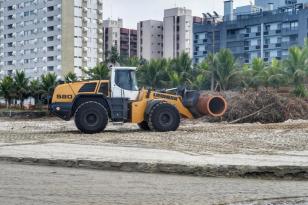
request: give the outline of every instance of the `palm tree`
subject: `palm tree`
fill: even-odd
[[[211,89],[213,92],[215,85],[216,78],[215,80],[215,74],[217,69],[217,65],[216,54],[210,53],[209,53],[206,59],[205,60],[205,61],[208,66],[208,72],[210,73],[211,77]]]
[[[239,79],[239,74],[240,74],[237,64],[236,66],[236,61],[233,55],[229,49],[221,49],[216,55],[214,66],[214,75],[216,80],[220,86],[222,90],[228,90],[238,85]]]
[[[71,72],[70,72],[66,74],[64,78],[66,83],[72,83],[77,81],[78,79],[77,80],[77,75],[75,73]]]
[[[297,84],[301,84],[304,80],[304,78],[306,74],[307,67],[306,62],[306,58],[303,54],[302,49],[298,47],[294,47],[289,49],[289,54],[288,58],[284,61],[284,65],[286,69],[286,71],[293,79],[293,83],[297,85]]]
[[[171,60],[168,73],[169,73],[170,80],[170,84],[174,87],[181,86],[190,86],[192,85],[193,77],[193,71],[192,60],[187,53],[183,52],[176,58],[172,60]]]
[[[151,60],[150,62],[146,63],[138,68],[137,73],[137,74],[139,81],[139,85],[143,86],[157,89],[158,88],[163,88],[167,86],[168,86],[169,79],[168,72],[169,61],[165,59],[159,59],[157,60]]]
[[[107,52],[107,57],[106,55],[107,63],[111,63],[111,64],[115,65],[119,62],[120,58],[117,48],[118,47],[113,46],[110,51]]]
[[[304,81],[308,74],[308,61],[307,63],[308,55],[308,44],[306,40],[304,48],[302,49],[298,47],[294,47],[289,49],[289,55],[287,59],[284,62],[285,71],[290,78],[292,82],[292,83],[295,87],[294,91],[297,96],[302,97],[307,95],[306,89],[304,85]]]
[[[193,71],[194,74],[192,75],[196,76],[192,83],[192,88],[195,89],[199,89],[197,90],[204,89],[210,89],[211,77],[211,71],[209,71],[209,66],[206,58],[202,62],[196,65]]]
[[[141,62],[141,61],[138,57],[134,56],[135,57],[124,57],[126,58],[120,57],[120,64],[121,66],[136,67],[140,66]]]
[[[86,74],[88,79],[91,80],[101,80],[108,79],[109,77],[109,70],[107,65],[105,64],[99,64],[93,68],[88,70],[83,68],[82,71]]]
[[[40,99],[40,97],[44,92],[41,87],[41,84],[39,80],[31,80],[29,86],[30,96],[34,98],[34,105],[37,105]]]
[[[57,75],[53,73],[49,73],[45,75],[42,75],[41,78],[41,86],[43,93],[43,94],[45,97],[50,96],[52,96],[54,90],[57,85]]]
[[[246,82],[248,86],[253,88],[257,90],[260,86],[265,85],[265,73],[266,65],[263,60],[264,59],[258,58],[254,58],[256,59],[253,59],[252,63],[250,66],[248,71],[246,71],[250,73],[249,74],[247,73],[250,77],[248,78],[248,82]]]
[[[288,80],[289,80],[283,69],[281,61],[274,59],[270,65],[265,69],[265,80],[266,86],[270,86],[274,88],[278,88],[283,85],[287,84]]]
[[[242,67],[240,75],[240,83],[241,87],[245,88],[249,88],[250,87],[250,83],[252,78],[252,71],[251,73],[250,65],[246,64],[245,63]]]
[[[14,77],[14,84],[15,92],[16,94],[20,104],[20,108],[24,107],[23,106],[24,101],[28,93],[28,90],[29,80],[26,76],[24,71],[16,71],[16,73]]]
[[[14,81],[12,77],[8,76],[5,76],[0,83],[0,95],[3,96],[6,102],[7,109],[8,108],[9,108],[12,102],[12,98],[14,90]]]

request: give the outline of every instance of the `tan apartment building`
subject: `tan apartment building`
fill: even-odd
[[[107,56],[110,51],[111,51],[112,47],[116,47],[118,52],[119,53],[121,57],[130,57],[137,56],[137,30],[124,28],[123,25],[123,21],[122,19],[114,20],[109,19],[104,21],[103,26],[104,24],[104,47],[105,55]]]

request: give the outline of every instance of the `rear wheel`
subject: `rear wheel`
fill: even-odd
[[[151,130],[161,132],[176,131],[178,128],[180,124],[180,115],[178,111],[175,106],[165,103],[159,103],[153,107],[149,114],[148,124]]]
[[[146,131],[150,131],[151,130],[148,124],[148,122],[144,121],[138,124],[138,125],[140,129]]]
[[[108,113],[104,106],[99,103],[92,101],[81,104],[78,108],[75,113],[75,123],[78,129],[82,132],[88,134],[92,134],[102,132],[106,127],[108,123]]]

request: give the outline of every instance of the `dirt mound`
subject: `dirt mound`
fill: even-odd
[[[252,123],[256,122],[265,123],[274,123],[283,122],[290,119],[308,119],[308,103],[304,100],[292,97],[288,97],[280,95],[272,91],[264,90],[260,91],[250,91],[231,98],[228,102],[229,108],[227,112],[224,117],[224,120],[235,123]]]

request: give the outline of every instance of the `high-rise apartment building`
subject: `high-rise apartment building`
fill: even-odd
[[[277,9],[279,7],[285,6],[288,1],[293,2],[298,1],[296,0],[255,0],[255,5],[260,7],[264,10],[268,10]]]
[[[120,51],[120,30],[123,26],[123,20],[121,19],[115,20],[107,19],[109,20],[104,20],[103,26],[104,32],[104,51],[106,56],[110,51],[111,51],[112,47],[116,47],[119,53]]]
[[[191,58],[193,55],[193,43],[192,39],[193,21],[195,20],[197,21],[201,19],[192,16],[192,11],[188,9],[184,8],[174,8],[170,9],[166,9],[164,12],[164,21],[148,20],[139,22],[137,27],[138,35],[138,57],[143,58],[147,60],[163,58],[170,58],[170,59],[178,57],[182,52],[187,52]]]
[[[308,3],[308,0],[255,0],[255,5],[262,8],[265,11],[271,10],[275,10],[282,7],[296,5],[294,4],[299,4]]]
[[[249,14],[236,14],[234,19],[224,18],[224,21],[214,25],[211,21],[205,21],[201,24],[194,24],[194,62],[199,63],[210,53],[214,50],[216,52],[222,48],[226,48],[230,49],[239,62],[246,63],[251,63],[254,58],[261,58],[266,62],[270,62],[274,59],[285,59],[288,55],[288,49],[293,46],[297,46],[304,45],[304,41],[308,34],[308,28],[307,24],[308,20],[308,7],[304,4],[292,4],[288,6],[279,7],[275,10],[254,12]],[[229,4],[230,0],[225,3]],[[215,40],[213,45],[213,39]]]
[[[118,53],[123,57],[130,57],[137,56],[137,31],[133,29],[131,29],[123,28],[123,21],[122,19],[114,20],[109,19],[104,21],[104,46],[105,54],[106,56],[110,52],[113,47],[117,48]]]
[[[120,31],[120,55],[124,57],[132,57],[137,56],[137,30],[133,29],[121,28]]]
[[[137,49],[138,57],[141,58],[148,60],[155,59],[159,59],[163,57],[163,21],[147,20],[146,21],[142,21],[138,23],[138,30],[137,28],[138,36],[138,42]]]
[[[188,9],[184,8],[173,8],[165,10],[164,15],[164,23],[163,27],[164,31],[163,33],[164,37],[164,44],[163,48],[165,58],[174,58],[178,56],[183,52],[188,53],[192,58],[193,51],[192,32],[193,22],[192,11]]]
[[[48,72],[53,72],[62,77],[69,72],[74,72],[80,77],[82,74],[81,68],[93,67],[103,60],[103,0],[11,0],[0,0],[0,68],[2,76],[13,74],[15,70],[23,70],[28,77],[36,78]]]

